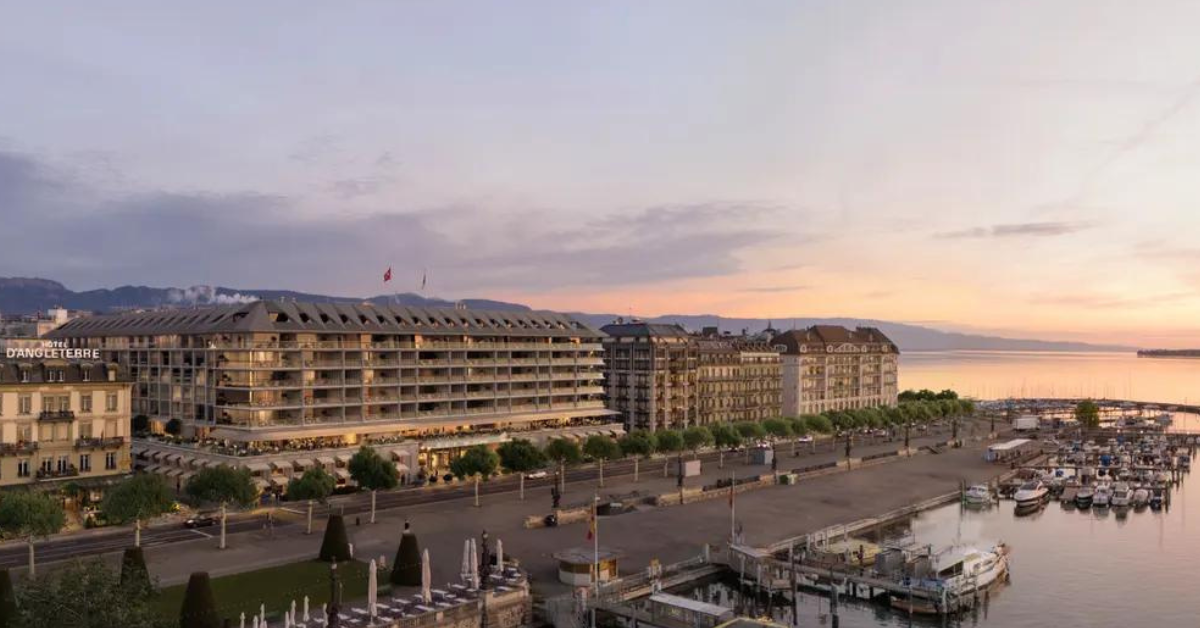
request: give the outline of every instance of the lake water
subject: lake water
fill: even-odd
[[[1169,511],[1131,511],[1123,519],[1110,512],[1101,515],[1089,510],[1067,510],[1054,501],[1036,515],[1014,516],[1012,501],[979,510],[952,505],[925,512],[910,523],[911,539],[940,548],[957,541],[985,548],[1002,541],[1010,545],[1010,581],[993,590],[986,605],[947,621],[945,625],[990,628],[1076,627],[1105,628],[1135,627],[1170,628],[1200,625],[1200,598],[1195,597],[1197,562],[1200,558],[1200,544],[1189,525],[1200,525],[1200,496],[1189,496],[1200,485],[1194,473],[1173,490]],[[839,607],[840,627],[850,628],[942,625],[937,619],[910,617],[875,604],[843,600]],[[828,599],[807,593],[800,598],[800,626],[830,626]],[[694,592],[715,602],[730,593],[725,583],[709,583]],[[789,611],[777,608],[773,614],[783,624],[790,620]]]
[[[1200,359],[1139,358],[1131,353],[996,352],[992,351],[954,351],[950,352],[909,352],[902,354],[899,375],[901,389],[953,389],[964,395],[985,399],[1012,397],[1078,397],[1111,398],[1170,403],[1200,403]]]

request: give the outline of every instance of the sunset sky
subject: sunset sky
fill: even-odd
[[[189,6],[151,1],[6,3],[0,11],[0,275],[54,278],[77,290],[130,284],[293,289],[351,296],[415,290],[428,267],[430,296],[500,298],[551,309],[642,314],[697,313],[766,317],[855,316],[1009,335],[1161,346],[1200,345],[1200,6],[1197,2],[1057,1],[553,2],[208,2]],[[380,279],[390,265],[396,279],[385,287]]]

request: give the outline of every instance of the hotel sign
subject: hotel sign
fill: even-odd
[[[100,349],[78,348],[68,348],[65,341],[44,341],[40,346],[30,347],[11,347],[6,349],[6,357],[10,359],[87,359],[100,360]]]

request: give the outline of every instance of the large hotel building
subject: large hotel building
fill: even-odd
[[[6,357],[0,361],[0,487],[71,481],[95,488],[96,481],[131,471],[130,446],[130,381],[116,366],[95,360],[48,358]]]
[[[783,412],[792,415],[893,405],[897,404],[899,347],[876,328],[859,327],[853,330],[834,325],[817,325],[806,329],[784,332],[773,337],[771,342],[782,354]]]
[[[676,429],[722,422],[754,421],[781,416],[780,386],[781,368],[779,352],[766,342],[743,336],[718,335],[714,328],[694,336],[678,325],[619,321],[601,328],[605,334],[606,390],[610,407],[623,415],[628,429]]]
[[[127,370],[133,378],[133,414],[149,416],[156,436],[135,443],[138,465],[182,480],[201,466],[223,463],[249,467],[262,487],[285,485],[289,478],[314,465],[322,465],[342,479],[349,477],[345,465],[357,447],[366,442],[392,455],[404,478],[441,471],[458,451],[475,444],[497,444],[516,437],[542,441],[554,436],[582,437],[594,433],[619,435],[623,428],[603,402],[601,334],[568,316],[548,312],[441,309],[393,306],[260,301],[255,303],[187,310],[153,311],[97,316],[70,321],[48,335],[73,347],[95,348]]]

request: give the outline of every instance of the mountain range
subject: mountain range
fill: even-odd
[[[530,311],[526,305],[486,299],[465,299],[454,301],[408,293],[363,298],[334,296],[275,289],[238,289],[208,286],[158,288],[142,286],[125,286],[75,292],[56,281],[37,278],[0,278],[0,315],[31,314],[56,307],[102,313],[130,309],[165,307],[186,307],[249,302],[260,299],[278,299],[333,303],[356,303],[367,302],[416,306],[449,307],[459,302],[470,308],[510,311]],[[757,332],[772,324],[778,329],[800,328],[815,324],[831,324],[849,327],[864,326],[876,327],[893,339],[903,351],[973,350],[1072,351],[1133,351],[1134,347],[1048,340],[1011,338],[945,331],[923,326],[878,320],[850,318],[790,318],[782,320],[725,317],[714,315],[666,315],[643,319],[650,322],[679,324],[692,331],[711,326],[734,333],[744,331]],[[598,328],[618,318],[616,314],[571,312],[580,320]]]

